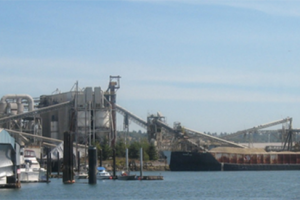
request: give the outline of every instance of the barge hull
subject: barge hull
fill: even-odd
[[[300,164],[225,164],[224,162],[223,170],[226,171],[261,171],[282,170],[300,170]]]
[[[193,152],[171,152],[169,161],[169,167],[171,171],[253,171],[276,170],[300,170],[300,163],[278,164],[271,163],[269,164],[248,164],[228,163],[224,163],[219,161],[209,152],[205,153]]]

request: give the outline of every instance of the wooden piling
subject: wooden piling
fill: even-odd
[[[46,176],[47,180],[47,183],[49,183],[49,178],[51,174],[51,149],[49,148],[47,148],[47,178]]]
[[[63,183],[68,184],[74,183],[75,182],[74,178],[73,159],[73,135],[69,132],[64,132],[64,151],[63,162],[64,166],[63,175]]]
[[[89,184],[95,184],[97,183],[97,179],[96,175],[97,171],[97,151],[96,147],[90,146],[88,150],[89,162],[89,169],[88,174]]]

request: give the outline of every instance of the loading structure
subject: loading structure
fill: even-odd
[[[116,104],[116,92],[120,87],[119,80],[121,76],[110,76],[110,81],[107,91],[102,91],[100,87],[87,87],[79,90],[78,81],[75,85],[75,90],[71,89],[71,91],[63,93],[59,91],[50,95],[42,95],[38,101],[34,100],[29,95],[5,95],[0,102],[0,126],[5,129],[14,131],[14,134],[18,134],[18,140],[28,143],[45,141],[50,143],[52,142],[43,138],[49,138],[62,140],[64,131],[70,131],[76,134],[76,142],[88,145],[97,140],[101,142],[104,138],[108,139],[111,146],[114,146],[116,139],[116,112],[120,113],[124,118],[124,129],[128,130],[130,120],[142,127],[147,129],[148,140],[156,145],[158,150],[200,150],[204,151],[216,146],[224,146],[244,148],[244,146],[238,144],[230,141],[230,137],[237,135],[250,133],[254,131],[283,123],[288,123],[289,127],[285,132],[287,136],[283,149],[290,149],[292,145],[292,136],[297,130],[292,128],[292,118],[288,118],[250,128],[222,138],[216,137],[184,127],[180,123],[176,122],[173,127],[169,126],[166,122],[165,117],[159,113],[155,115],[149,115],[146,122],[121,106]],[[28,135],[18,133],[26,133],[34,136],[29,138]]]
[[[108,90],[104,91],[99,87],[87,87],[80,90],[77,82],[76,84],[75,90],[68,92],[42,96],[39,105],[41,109],[60,103],[71,101],[72,103],[71,107],[67,107],[62,109],[41,114],[41,118],[43,119],[43,133],[47,134],[45,136],[62,140],[64,131],[70,131],[75,133],[75,140],[79,143],[89,145],[95,142],[96,140],[101,142],[107,139],[112,143],[115,138],[115,132],[114,134],[115,126],[114,107],[111,101],[115,102],[115,91],[110,90],[112,85],[116,86],[115,82],[110,81]]]
[[[154,114],[148,115],[147,121],[144,120],[127,110],[119,105],[117,105],[116,108],[118,113],[124,116],[124,130],[128,132],[129,120],[135,123],[143,128],[147,129],[148,141],[155,144],[155,145],[159,151],[164,150],[186,150],[190,151],[195,150],[208,150],[212,145],[245,148],[245,146],[223,139],[206,134],[201,132],[186,128],[183,128],[180,123],[176,122],[173,127],[169,126],[166,122],[165,117],[158,111],[156,115]]]
[[[152,115],[148,116],[148,136],[151,140],[155,141],[159,150],[174,150],[197,151],[206,151],[212,147],[212,145],[223,146],[228,146],[232,147],[245,148],[245,147],[239,144],[232,142],[216,137],[197,131],[184,127],[183,128],[179,122],[175,122],[173,127],[169,126],[165,121],[165,118],[159,113],[156,115]]]
[[[119,105],[116,104],[116,111],[123,116],[123,131],[125,134],[124,141],[125,139],[125,146],[127,143],[127,139],[129,131],[129,121],[133,121],[136,124],[145,129],[147,129],[147,122],[134,114],[124,108]]]
[[[253,134],[256,133],[262,133],[260,132],[263,128],[264,129],[282,124],[282,129],[278,130],[277,131],[281,133],[283,136],[284,140],[282,142],[282,146],[280,147],[276,146],[272,146],[266,147],[270,150],[283,151],[291,151],[293,147],[293,137],[295,133],[299,133],[300,131],[299,129],[293,129],[292,124],[292,118],[288,117],[283,119],[282,119],[252,127],[244,130],[238,131],[232,134],[226,135],[221,136],[222,139],[231,140],[235,137],[242,135],[244,136],[248,136],[249,147],[253,146]],[[266,131],[267,133],[272,131]]]

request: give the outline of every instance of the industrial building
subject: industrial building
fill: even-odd
[[[114,145],[116,134],[116,111],[115,107],[116,99],[116,91],[119,87],[119,76],[111,76],[108,89],[104,91],[99,87],[87,87],[79,90],[78,81],[70,91],[62,93],[58,92],[50,95],[41,95],[39,99],[34,100],[31,96],[21,94],[11,95],[11,94],[3,96],[0,103],[0,126],[6,129],[13,134],[17,134],[21,143],[42,146],[54,146],[63,140],[63,133],[67,131],[74,133],[76,142],[89,145],[98,140],[108,139],[112,145]]]

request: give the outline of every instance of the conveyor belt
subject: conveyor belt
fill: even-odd
[[[14,120],[21,119],[27,117],[33,117],[34,115],[43,113],[59,109],[59,108],[72,105],[73,102],[72,101],[68,101],[66,102],[65,102],[49,106],[35,110],[24,113],[14,115],[7,117],[0,118],[0,124],[6,123],[10,121],[10,120]]]
[[[147,128],[147,122],[135,115],[122,107],[118,105],[116,105],[117,112],[118,112],[124,116],[126,115],[130,118],[129,119],[133,121],[139,125],[145,128],[146,130]]]

